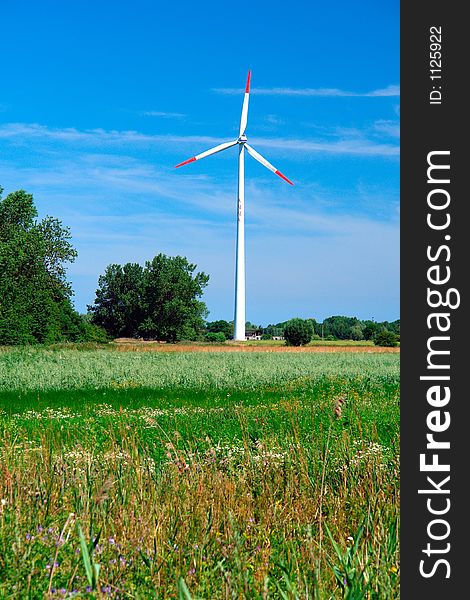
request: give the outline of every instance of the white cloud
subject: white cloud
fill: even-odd
[[[94,147],[107,146],[126,146],[131,147],[136,144],[166,145],[175,144],[190,146],[196,154],[199,145],[205,149],[228,140],[210,136],[152,135],[134,131],[123,131],[96,129],[90,130],[79,130],[75,128],[52,128],[37,124],[9,123],[0,126],[0,139],[20,140],[24,142],[29,141],[53,141],[67,143],[82,143]],[[287,138],[260,138],[252,138],[253,143],[259,146],[291,151],[299,151],[305,153],[322,153],[326,152],[334,154],[375,156],[399,156],[399,147],[395,145],[381,144],[363,138],[336,140],[317,140],[306,138],[295,139]]]
[[[115,144],[152,143],[192,143],[196,142],[214,144],[222,142],[222,138],[218,138],[207,136],[185,136],[163,135],[151,135],[132,130],[105,130],[100,128],[85,130],[79,130],[75,128],[54,128],[38,124],[20,123],[8,123],[0,126],[0,139],[11,139],[52,140],[66,142],[82,142],[92,145]]]
[[[332,141],[318,141],[306,139],[270,138],[271,139],[253,138],[253,145],[307,153],[326,153],[348,155],[383,156],[389,157],[398,156],[400,152],[399,146],[386,144],[379,144],[373,141],[362,138],[354,139],[347,139]]]
[[[400,95],[400,89],[398,85],[390,85],[385,88],[364,92],[356,92],[333,88],[288,88],[284,87],[264,88],[252,88],[251,92],[257,95],[284,96],[317,97],[395,97]],[[240,94],[243,90],[236,88],[213,88],[214,92],[227,95]]]
[[[264,117],[266,123],[267,123],[271,125],[281,125],[285,124],[285,121],[276,115],[274,114],[269,114]]]
[[[382,134],[385,134],[391,137],[400,138],[400,123],[396,121],[388,120],[379,120],[374,123],[374,130]]]
[[[165,118],[173,118],[180,119],[186,117],[186,115],[182,113],[158,111],[152,110],[151,110],[149,111],[145,111],[141,112],[142,117],[143,116],[158,117]]]

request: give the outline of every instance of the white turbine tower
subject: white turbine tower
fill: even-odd
[[[249,71],[245,90],[240,123],[239,137],[233,141],[223,143],[199,154],[177,165],[176,168],[219,152],[236,145],[239,147],[238,162],[238,186],[237,219],[236,267],[235,280],[234,340],[245,340],[245,246],[244,223],[244,149],[255,159],[268,169],[292,185],[294,184],[263,157],[252,147],[247,142],[247,138],[245,134],[247,123],[250,85],[251,71]]]

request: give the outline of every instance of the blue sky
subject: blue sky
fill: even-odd
[[[0,184],[6,193],[22,188],[33,193],[40,215],[51,214],[70,227],[79,256],[69,270],[78,311],[93,303],[98,277],[109,263],[144,262],[159,252],[184,255],[211,276],[204,298],[210,311],[209,320],[233,318],[237,161],[236,147],[175,171],[174,165],[217,144],[237,137],[247,71],[253,70],[247,133],[249,143],[296,184],[292,188],[248,156],[246,162],[247,320],[266,325],[296,316],[322,318],[337,314],[382,320],[399,319],[399,1],[346,1],[236,2],[98,2],[6,1],[1,6],[2,37],[0,57]]]

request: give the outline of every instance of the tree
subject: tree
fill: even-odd
[[[311,320],[304,320],[299,318],[295,318],[288,321],[284,330],[284,337],[288,345],[299,346],[307,344],[311,341],[313,334],[313,326]]]
[[[275,324],[270,324],[265,328],[263,329],[264,333],[272,337],[277,336],[275,337],[279,337],[284,335],[284,330],[287,324],[287,320],[286,322],[283,322]]]
[[[361,324],[358,322],[351,327],[350,332],[350,339],[355,341],[362,340],[364,337]]]
[[[389,325],[387,328],[388,330],[393,332],[394,333],[398,336],[400,335],[400,319],[398,319],[394,321],[389,323]]]
[[[393,347],[397,346],[398,340],[396,334],[388,330],[385,329],[376,334],[374,338],[374,344],[378,346],[387,347]]]
[[[139,264],[110,265],[99,279],[94,305],[87,307],[92,315],[92,322],[102,326],[112,336],[142,337],[173,342],[183,339],[195,339],[204,330],[204,318],[208,313],[206,305],[199,299],[208,283],[209,277],[204,272],[195,273],[196,265],[189,263],[187,259],[181,256],[169,257],[163,254],[158,254],[142,268]]]
[[[138,263],[128,263],[123,266],[115,264],[108,265],[103,276],[99,277],[94,306],[88,307],[92,315],[91,322],[101,326],[113,337],[132,337],[138,335],[138,329],[145,316],[144,305],[144,269]]]
[[[217,333],[222,332],[227,340],[233,338],[233,329],[234,331],[233,323],[223,320],[219,320],[212,322],[208,322],[206,325],[206,332]]]
[[[246,321],[245,324],[245,329],[257,330],[261,330],[263,329],[262,325],[259,325],[259,326],[255,324],[250,322],[251,321]]]
[[[323,324],[324,326],[324,336],[332,335],[334,338],[342,340],[353,339],[363,339],[353,337],[353,335],[358,335],[358,328],[362,329],[361,322],[356,317],[338,316],[331,316],[324,320]],[[356,327],[354,331],[351,328]]]
[[[369,340],[373,339],[376,334],[380,329],[380,325],[376,322],[371,320],[365,320],[367,321],[363,321],[363,335],[365,340]]]
[[[71,237],[69,228],[63,226],[60,220],[49,216],[37,222],[38,215],[32,195],[20,190],[9,194],[2,201],[0,190],[0,344],[45,343],[68,340],[78,341],[86,335],[83,321],[73,308],[71,303],[72,289],[66,278],[66,263],[75,261],[77,253],[70,242]]]

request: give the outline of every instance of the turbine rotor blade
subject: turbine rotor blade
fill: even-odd
[[[239,136],[241,136],[245,134],[247,123],[248,114],[249,94],[250,90],[251,70],[249,70],[247,80],[244,97],[241,116]]]
[[[245,147],[248,152],[253,158],[259,162],[268,169],[277,175],[291,185],[294,185],[292,181],[291,181],[285,176],[275,167],[270,163],[255,150],[247,143],[244,143]]]
[[[190,158],[183,162],[176,165],[175,168],[177,168],[189,163],[196,161],[211,155],[217,153],[237,144],[239,140],[234,140],[236,141],[226,142],[218,145],[210,149]]]

